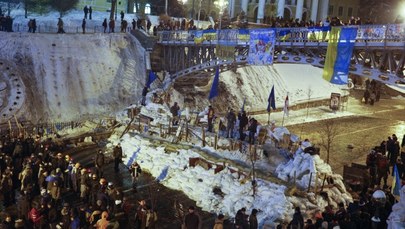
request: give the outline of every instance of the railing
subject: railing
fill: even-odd
[[[55,25],[37,25],[36,33],[57,33],[58,29],[59,28]],[[103,33],[104,31],[104,27],[102,26],[86,26],[85,31],[87,33]],[[80,26],[64,26],[63,28],[66,34],[67,33],[82,33],[82,27]],[[26,25],[22,24],[13,24],[13,31],[16,32],[28,32],[30,28]],[[115,33],[117,33],[121,31],[121,30],[120,26],[116,26],[115,29]],[[107,27],[106,32],[110,31]]]
[[[218,30],[210,29],[208,30],[171,31],[161,31],[157,33],[159,43],[193,43],[197,44],[201,43],[206,44],[221,42],[225,43],[229,45],[244,44],[246,45],[249,41],[250,36],[249,29],[230,29]],[[354,27],[358,29],[357,33],[356,42],[405,42],[405,25],[401,24],[390,24],[386,25],[372,25],[350,26],[346,26],[352,28]],[[302,28],[274,28],[277,42],[324,42],[328,41],[331,27],[306,27]]]

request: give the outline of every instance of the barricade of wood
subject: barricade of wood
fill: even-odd
[[[343,174],[343,179],[345,183],[355,191],[357,191],[363,187],[365,179],[368,175],[368,171],[367,166],[355,163],[350,164],[352,166],[344,165]]]

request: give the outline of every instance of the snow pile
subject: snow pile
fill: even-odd
[[[164,185],[170,188],[183,191],[191,198],[197,201],[197,205],[206,211],[219,213],[220,212],[227,215],[234,216],[240,208],[245,207],[248,209],[256,208],[262,210],[257,219],[263,223],[268,219],[272,220],[277,219],[282,220],[288,218],[292,211],[293,206],[287,199],[284,193],[286,188],[285,186],[273,184],[263,180],[257,179],[257,189],[255,197],[253,197],[251,181],[243,176],[238,177],[237,173],[232,173],[226,168],[215,175],[214,168],[207,170],[200,166],[193,167],[189,167],[189,158],[201,156],[192,150],[179,150],[178,153],[165,153],[164,147],[159,147],[155,148],[139,136],[131,137],[128,133],[120,140],[118,135],[113,135],[110,139],[111,143],[106,146],[110,148],[114,145],[120,142],[124,152],[127,156],[124,163],[130,163],[136,160],[143,169],[151,173],[153,177],[158,177]],[[220,195],[213,192],[214,188],[221,191]]]
[[[169,125],[172,115],[168,107],[164,105],[153,103],[148,103],[148,105],[146,106],[142,106],[141,109],[140,114],[144,116],[152,118],[154,120],[150,123],[153,125],[157,125],[160,124],[165,125]]]
[[[342,176],[333,172],[329,164],[325,163],[318,155],[313,155],[304,152],[304,149],[312,145],[308,142],[304,141],[300,148],[298,148],[294,155],[294,158],[285,163],[281,164],[276,168],[276,172],[279,178],[286,181],[291,181],[295,177],[297,186],[306,191],[310,185],[312,190],[319,189],[324,184],[323,191],[327,194],[322,196],[318,195],[316,198],[314,193],[309,193],[308,197],[311,203],[321,208],[328,205],[336,207],[342,202],[347,204],[352,202],[352,198],[346,190]]]

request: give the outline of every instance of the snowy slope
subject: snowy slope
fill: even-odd
[[[91,35],[71,34],[55,34],[1,33],[0,46],[0,59],[5,59],[17,61],[19,66],[24,67],[26,74],[21,76],[27,83],[28,89],[32,90],[35,100],[28,100],[28,105],[42,101],[43,106],[36,106],[29,108],[45,111],[40,117],[26,117],[36,119],[72,120],[86,114],[108,114],[121,109],[132,103],[136,103],[142,89],[145,77],[143,49],[132,36],[123,34],[95,34]]]

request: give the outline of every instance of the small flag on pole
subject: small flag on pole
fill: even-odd
[[[152,71],[150,71],[148,76],[148,80],[146,85],[149,89],[151,85],[157,78],[156,74]]]
[[[394,196],[400,196],[401,184],[399,175],[398,170],[396,164],[394,166],[394,174],[391,191]]]
[[[288,116],[289,116],[289,99],[287,94],[284,105],[284,109],[283,110],[285,115]]]
[[[274,89],[274,85],[273,85],[269,96],[268,101],[267,111],[270,112],[271,107],[274,111],[276,109],[275,102],[275,96]]]
[[[217,66],[216,71],[213,82],[211,88],[209,96],[209,100],[213,99],[214,97],[218,96],[218,92],[219,78],[219,66]]]

